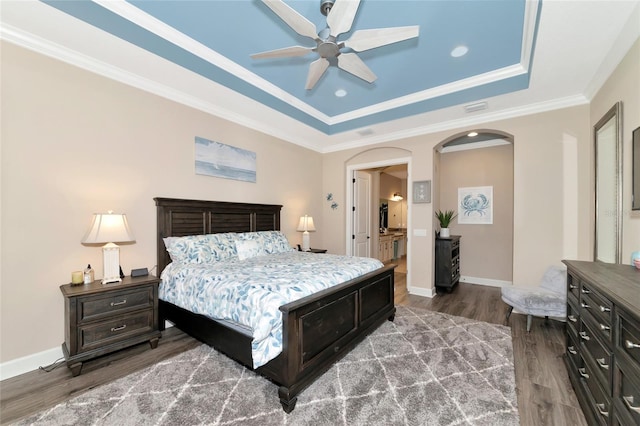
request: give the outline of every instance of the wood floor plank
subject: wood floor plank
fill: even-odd
[[[510,326],[512,332],[517,402],[522,426],[558,425],[579,426],[587,425],[570,383],[562,357],[564,350],[564,324],[554,321],[545,322],[543,318],[534,318],[531,333],[526,333],[526,315],[513,314],[506,322],[507,305],[502,302],[500,288],[461,283],[450,293],[440,294],[432,298],[428,298],[407,294],[405,273],[396,272],[395,304],[432,310],[482,321]],[[146,343],[85,363],[81,376],[73,377],[65,365],[49,373],[34,371],[0,382],[0,424],[6,424],[48,408],[91,389],[198,346],[200,342],[175,328],[165,330],[157,348],[152,351]]]

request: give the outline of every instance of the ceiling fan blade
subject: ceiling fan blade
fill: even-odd
[[[336,37],[340,34],[347,32],[350,30],[361,0],[336,0],[327,17],[327,23],[330,29],[330,35]]]
[[[370,83],[371,83],[377,79],[377,77],[355,53],[343,53],[338,56],[338,67]]]
[[[326,58],[322,58],[322,57],[315,61],[310,64],[309,71],[305,88],[308,90],[312,89],[329,66],[329,62]]]
[[[308,20],[281,0],[263,0],[263,3],[268,7],[296,32],[301,35],[309,37],[315,40],[318,38],[315,25]]]
[[[288,57],[303,56],[313,51],[313,48],[304,47],[300,46],[293,46],[291,47],[277,49],[269,51],[262,52],[250,55],[251,59],[279,58],[284,57]]]
[[[400,27],[360,30],[354,32],[350,39],[344,42],[345,46],[350,48],[357,52],[363,51],[394,43],[417,37],[419,34],[419,26],[408,26],[404,27]]]

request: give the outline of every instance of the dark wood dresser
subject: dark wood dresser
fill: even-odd
[[[99,280],[89,284],[74,285],[68,284],[59,287],[65,299],[65,342],[61,345],[67,364],[74,376],[80,375],[82,363],[90,359],[149,340],[152,348],[156,348],[160,337],[158,311],[158,286],[160,279],[150,275],[134,278],[127,276],[120,283],[102,284]]]
[[[582,409],[589,424],[594,425],[640,425],[640,271],[629,265],[616,265],[597,262],[573,261],[564,260],[567,267],[567,321],[566,325],[567,343],[565,361],[571,381]]]
[[[445,290],[450,292],[459,281],[460,275],[460,236],[453,235],[447,238],[437,237],[435,241],[435,285],[437,291]]]

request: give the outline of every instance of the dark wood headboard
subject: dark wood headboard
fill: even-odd
[[[280,214],[282,205],[257,204],[163,198],[154,198],[157,208],[157,270],[158,276],[171,261],[163,241],[165,237],[209,234],[229,232],[247,232],[280,230]]]

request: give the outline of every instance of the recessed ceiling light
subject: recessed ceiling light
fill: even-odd
[[[345,97],[347,95],[347,91],[343,89],[339,89],[335,91],[335,96],[338,97]]]
[[[452,57],[460,57],[466,55],[468,51],[469,50],[467,46],[462,45],[455,47],[450,53]]]
[[[470,137],[474,137],[478,135],[478,133],[474,131],[467,134],[469,135],[466,136]]]

